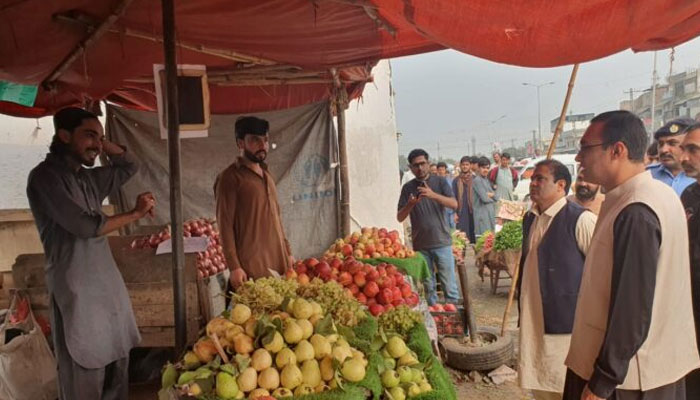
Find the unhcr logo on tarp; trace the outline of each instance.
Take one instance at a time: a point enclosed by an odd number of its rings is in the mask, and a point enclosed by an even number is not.
[[[332,183],[332,177],[329,172],[330,168],[328,158],[319,154],[312,154],[306,160],[298,162],[295,171],[295,177],[303,191],[300,193],[294,193],[292,197],[294,202],[317,200],[336,196],[334,189],[323,189],[322,186],[327,186]]]

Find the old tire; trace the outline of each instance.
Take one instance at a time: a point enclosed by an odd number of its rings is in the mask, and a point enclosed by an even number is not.
[[[502,365],[511,363],[513,355],[513,341],[509,333],[502,337],[500,335],[500,329],[492,327],[479,327],[477,331],[479,335],[489,337],[496,340],[482,347],[469,347],[460,343],[459,339],[447,338],[441,340],[440,345],[442,354],[446,364],[453,368],[465,371],[485,371],[494,369]]]

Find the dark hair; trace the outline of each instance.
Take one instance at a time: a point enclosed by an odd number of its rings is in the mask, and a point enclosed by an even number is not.
[[[510,159],[511,157],[509,153],[505,152],[501,154],[501,158]]]
[[[67,144],[60,139],[58,134],[59,130],[65,130],[71,133],[87,119],[98,119],[96,115],[83,109],[75,107],[69,107],[59,110],[53,117],[53,121],[55,133],[49,148],[50,153],[58,155],[66,154],[68,148]]]
[[[460,160],[460,164],[465,162],[470,163],[472,162],[472,157],[467,156],[463,156]]]
[[[269,130],[269,125],[268,121],[260,118],[249,116],[245,116],[237,119],[235,123],[235,127],[236,139],[244,139],[245,135],[250,134],[259,136],[263,136],[267,134]]]
[[[548,167],[553,177],[555,183],[560,180],[565,180],[565,193],[568,194],[572,183],[572,178],[569,170],[564,164],[557,160],[553,159],[547,159],[539,162],[535,165],[535,169],[539,167],[544,166]]]
[[[605,149],[618,142],[622,142],[628,148],[628,160],[635,162],[643,162],[645,153],[648,145],[648,136],[643,123],[637,116],[628,111],[620,110],[616,111],[611,111],[600,114],[593,118],[589,123],[603,123],[602,135],[606,144],[602,146]]]
[[[421,149],[414,149],[409,153],[407,159],[408,157],[409,164],[411,164],[415,158],[419,157],[420,156],[424,156],[426,160],[430,160],[428,154],[425,150]]]
[[[447,168],[447,164],[444,162],[441,161],[437,163],[437,167],[440,168]]]
[[[649,156],[658,156],[658,143],[655,139],[648,147],[646,153]]]
[[[499,151],[495,151],[492,153],[492,157],[494,155],[499,155],[500,157],[501,153]]]
[[[478,165],[480,158],[481,157],[475,156],[471,156],[470,158],[471,164],[476,164]]]
[[[490,164],[491,164],[489,159],[485,157],[480,157],[478,161],[478,165],[479,167],[490,166]]]

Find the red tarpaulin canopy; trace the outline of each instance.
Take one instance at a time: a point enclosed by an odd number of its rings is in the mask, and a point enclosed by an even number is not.
[[[213,113],[241,113],[286,108],[328,98],[333,94],[331,68],[338,68],[340,81],[351,97],[359,95],[376,60],[432,51],[448,47],[494,61],[516,65],[544,67],[570,64],[600,58],[628,48],[643,50],[668,48],[700,35],[700,1],[658,0],[557,0],[469,0],[177,0],[176,9],[179,64],[205,64],[216,79],[210,79]],[[155,102],[151,80],[153,63],[163,63],[160,0],[0,0],[0,80],[29,84],[42,84],[34,108],[0,101],[0,113],[29,117],[48,115],[60,107],[104,99],[132,108],[154,110]],[[114,23],[105,25],[106,32],[64,69],[59,68],[70,53],[120,7],[125,9],[123,15],[113,17]]]

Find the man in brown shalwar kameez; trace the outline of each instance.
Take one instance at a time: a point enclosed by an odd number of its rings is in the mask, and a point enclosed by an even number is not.
[[[214,188],[216,200],[216,213],[225,256],[231,273],[230,281],[234,289],[249,278],[256,279],[271,275],[271,269],[281,274],[293,263],[291,251],[283,229],[275,184],[265,162],[269,146],[268,139],[269,123],[265,120],[254,117],[242,117],[237,120],[235,126],[236,140],[240,153],[236,160],[217,177]]]

